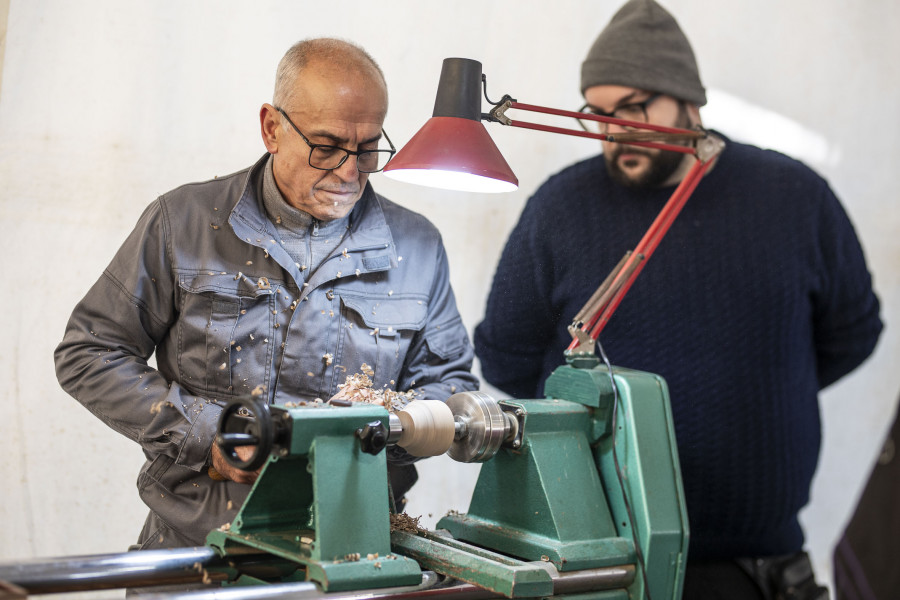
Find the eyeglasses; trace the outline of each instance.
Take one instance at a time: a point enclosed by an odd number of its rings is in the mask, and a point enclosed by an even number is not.
[[[658,93],[650,96],[642,102],[625,104],[615,108],[610,112],[603,111],[586,103],[580,108],[578,112],[593,114],[600,116],[609,117],[644,123],[648,123],[647,107],[663,95]],[[602,122],[590,120],[584,120],[578,119],[579,123],[584,130],[590,132],[594,132],[598,131],[604,133],[608,130],[609,124]]]
[[[311,143],[293,122],[283,109],[275,107],[311,149],[308,160],[310,166],[320,170],[333,170],[342,166],[349,156],[353,155],[357,157],[357,170],[361,173],[372,173],[381,171],[396,152],[396,149],[383,129],[382,133],[390,146],[390,149],[360,150],[353,151],[337,146]]]

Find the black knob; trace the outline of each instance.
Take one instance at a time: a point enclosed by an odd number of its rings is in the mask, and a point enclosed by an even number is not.
[[[362,428],[356,430],[356,434],[359,438],[362,451],[374,455],[376,455],[386,447],[388,438],[388,430],[381,421],[374,421],[368,423]]]

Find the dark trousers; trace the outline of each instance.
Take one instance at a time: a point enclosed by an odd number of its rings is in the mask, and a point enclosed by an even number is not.
[[[760,589],[750,576],[733,561],[722,561],[696,562],[688,561],[685,575],[682,600],[766,600]]]
[[[804,551],[797,554],[759,558],[743,558],[710,562],[689,561],[686,570],[682,600],[829,600],[828,590],[816,583],[810,559]]]

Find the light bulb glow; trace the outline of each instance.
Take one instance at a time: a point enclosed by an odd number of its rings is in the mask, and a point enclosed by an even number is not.
[[[487,193],[501,193],[515,191],[519,186],[509,182],[465,172],[437,169],[396,169],[384,172],[385,176],[402,182],[425,186],[466,192]]]

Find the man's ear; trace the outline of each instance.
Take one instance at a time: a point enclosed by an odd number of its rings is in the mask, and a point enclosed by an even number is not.
[[[702,126],[702,123],[700,115],[700,108],[697,104],[686,103],[687,110],[689,115],[690,122],[693,127],[697,125]]]
[[[260,108],[260,119],[261,133],[265,147],[270,154],[276,154],[278,150],[278,145],[280,130],[281,115],[273,105],[266,103]]]

